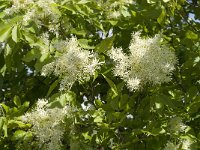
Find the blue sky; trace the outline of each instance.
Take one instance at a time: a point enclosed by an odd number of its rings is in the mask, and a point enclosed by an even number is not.
[[[196,22],[200,23],[200,20],[196,20],[195,17],[196,16],[192,13],[189,13],[189,18],[190,18]]]

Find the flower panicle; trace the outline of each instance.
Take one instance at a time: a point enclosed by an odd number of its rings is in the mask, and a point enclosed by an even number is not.
[[[171,80],[171,76],[172,72],[175,68],[175,64],[177,63],[177,59],[174,52],[170,50],[168,46],[161,43],[161,36],[159,35],[154,36],[156,37],[150,38],[144,38],[140,37],[140,34],[141,33],[137,32],[132,34],[132,39],[129,46],[129,54],[124,53],[122,49],[123,48],[112,48],[108,53],[108,54],[112,60],[113,59],[115,66],[113,70],[114,75],[119,77],[126,82],[127,86],[128,87],[130,91],[142,89],[141,88],[148,83],[152,84],[153,85],[158,85],[160,84],[169,82]]]
[[[53,74],[56,76],[60,77],[61,81],[60,88],[61,92],[63,90],[69,90],[76,81],[80,82],[78,83],[83,83],[89,81],[91,77],[95,75],[96,70],[100,69],[100,67],[104,62],[99,61],[97,53],[92,52],[88,50],[82,49],[79,45],[77,38],[73,37],[72,38],[68,40],[57,45],[56,48],[60,53],[61,51],[61,55],[57,57],[54,61],[46,65],[42,68],[42,75],[46,75]],[[64,44],[65,46],[61,45]]]
[[[64,132],[64,128],[63,124],[65,117],[70,117],[71,115],[72,110],[70,106],[67,105],[63,108],[48,108],[48,101],[45,99],[39,99],[36,104],[36,106],[31,112],[27,112],[23,117],[22,115],[22,121],[32,124],[32,128],[30,129],[36,137],[38,140],[38,146],[41,148],[46,142],[45,147],[45,148],[49,150],[50,149],[60,149],[62,145],[61,140],[63,136]]]

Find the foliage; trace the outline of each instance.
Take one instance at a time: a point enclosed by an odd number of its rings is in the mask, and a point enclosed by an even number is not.
[[[124,149],[147,150],[163,149],[167,150],[176,149],[195,150],[200,149],[200,94],[200,63],[200,39],[199,35],[200,31],[200,0],[194,0],[66,0],[0,0],[0,132],[0,149],[69,149],[76,150],[81,149],[90,150]],[[130,57],[131,43],[134,48],[133,39],[135,33],[140,33],[140,39],[154,39],[156,34],[162,35],[162,43],[170,53],[175,67],[165,74],[171,77],[171,81],[167,82],[159,80],[159,84],[153,84],[148,75],[142,78],[144,83],[140,89],[131,87],[133,83],[129,84],[129,81],[119,74],[115,74],[117,67],[116,63],[109,52],[114,49],[120,49],[123,57]],[[146,69],[154,68],[157,64],[150,64],[148,68],[148,62],[167,62],[169,53],[166,58],[157,56],[155,52],[146,58],[157,60],[144,62]],[[156,72],[164,72],[162,65],[158,64],[158,68],[151,78],[156,79]],[[50,134],[40,134],[40,129],[56,126],[54,130],[45,129],[44,132],[49,131]],[[49,136],[54,132],[59,135],[55,141]],[[136,49],[138,53],[143,50],[140,42]],[[38,119],[30,119],[30,114],[37,118],[38,112]],[[145,49],[152,45],[146,44]],[[43,104],[40,99],[46,99]],[[29,119],[23,119],[27,114]],[[175,64],[174,52],[177,59]],[[116,60],[120,63],[120,57]],[[144,74],[139,74],[139,78]]]

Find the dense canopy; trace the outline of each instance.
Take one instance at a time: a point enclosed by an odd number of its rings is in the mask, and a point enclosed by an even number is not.
[[[0,150],[67,150],[161,150],[200,150],[200,23],[200,0],[75,0],[0,0],[0,136]]]

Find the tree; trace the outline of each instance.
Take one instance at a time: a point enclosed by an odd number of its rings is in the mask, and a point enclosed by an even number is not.
[[[0,113],[0,149],[70,149],[74,150],[83,149],[131,149],[146,149],[150,150],[161,149],[190,149],[195,150],[200,149],[200,119],[199,115],[200,105],[199,49],[200,15],[199,11],[200,1],[180,0],[106,0],[0,0]]]

